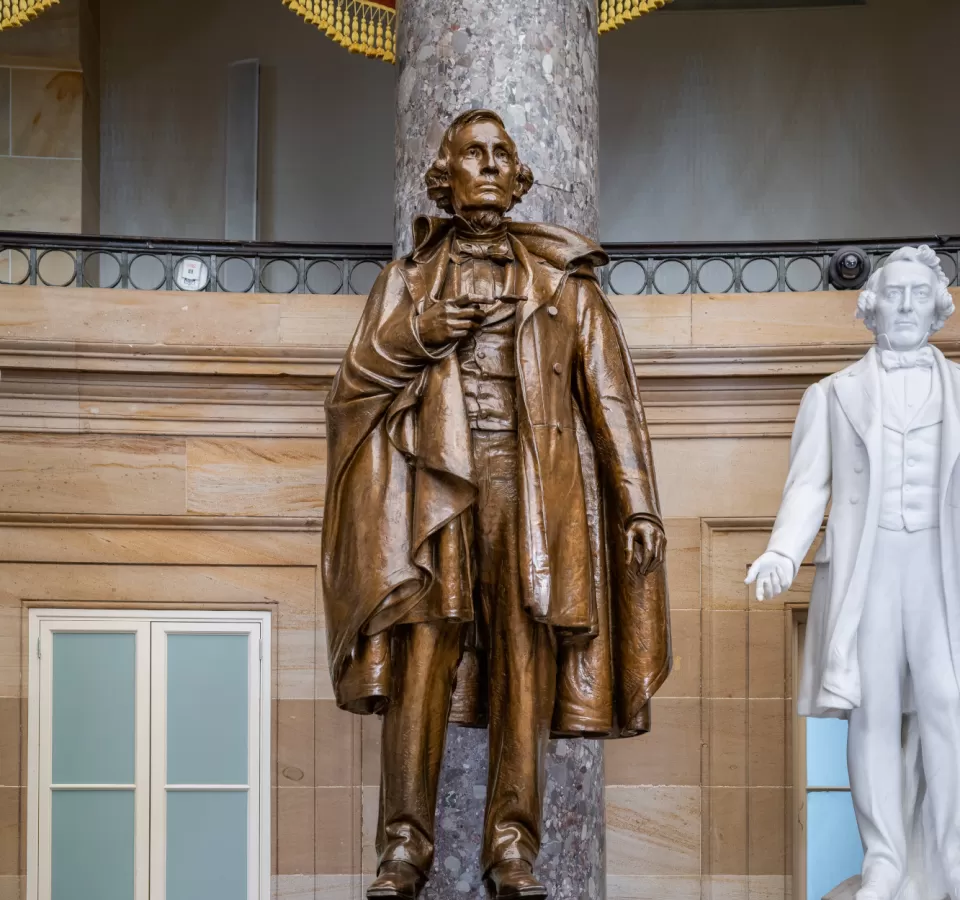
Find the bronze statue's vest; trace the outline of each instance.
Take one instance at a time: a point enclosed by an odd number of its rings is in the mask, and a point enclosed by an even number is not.
[[[465,242],[455,241],[444,294],[451,297],[467,293],[494,301],[484,322],[474,334],[460,342],[457,352],[465,401],[472,428],[485,431],[517,431],[516,395],[515,320],[516,302],[510,295],[511,286],[515,281],[515,262],[508,258],[482,256],[478,258],[464,251]],[[485,251],[471,246],[470,250],[474,253]]]

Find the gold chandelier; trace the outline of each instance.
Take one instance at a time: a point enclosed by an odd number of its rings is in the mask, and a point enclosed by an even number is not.
[[[395,62],[395,34],[396,0],[281,0],[285,5],[302,17],[307,23],[315,25],[329,37],[351,52],[359,53],[391,63]],[[671,0],[598,0],[599,33],[605,33],[614,30],[632,19],[660,8]]]
[[[6,28],[22,25],[38,15],[42,11],[59,2],[59,0],[0,0],[0,32]]]

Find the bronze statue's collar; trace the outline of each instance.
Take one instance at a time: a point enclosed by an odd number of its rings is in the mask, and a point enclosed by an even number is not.
[[[566,228],[538,223],[523,223],[505,219],[504,223],[508,235],[521,244],[532,256],[539,257],[552,266],[562,271],[572,271],[583,266],[593,268],[605,265],[610,260],[600,246],[593,241]],[[419,216],[414,220],[412,228],[415,248],[411,257],[413,262],[421,264],[429,261],[455,232],[454,218]]]
[[[459,238],[465,240],[490,241],[499,240],[506,237],[510,220],[505,217],[500,219],[497,225],[489,229],[483,229],[466,219],[456,215],[451,220],[455,234]]]

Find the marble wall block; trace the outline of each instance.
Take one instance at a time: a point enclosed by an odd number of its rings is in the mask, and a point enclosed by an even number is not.
[[[215,440],[198,438],[189,441],[187,447],[187,509],[192,514],[222,513],[233,515],[303,516],[317,515],[322,512],[325,482],[326,442],[318,438],[236,438]]]
[[[607,787],[608,875],[627,875],[649,877],[687,877],[700,875],[700,787],[664,786]]]
[[[7,434],[0,435],[0,510],[22,512],[180,515],[185,512],[185,445],[181,439],[167,437],[55,435]]]

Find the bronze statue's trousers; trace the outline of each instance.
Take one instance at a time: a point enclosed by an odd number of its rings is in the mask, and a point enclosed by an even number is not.
[[[515,432],[473,431],[474,457],[479,486],[475,520],[475,551],[477,567],[476,612],[488,658],[489,726],[489,776],[481,862],[484,872],[500,861],[519,858],[533,864],[540,850],[542,809],[545,784],[545,755],[554,704],[557,663],[554,639],[550,629],[532,619],[522,607],[518,553],[517,445]],[[380,861],[405,860],[427,874],[433,861],[437,790],[455,676],[462,650],[462,626],[454,623],[426,623],[395,627],[393,656],[396,698],[383,720],[381,793],[377,849]]]

